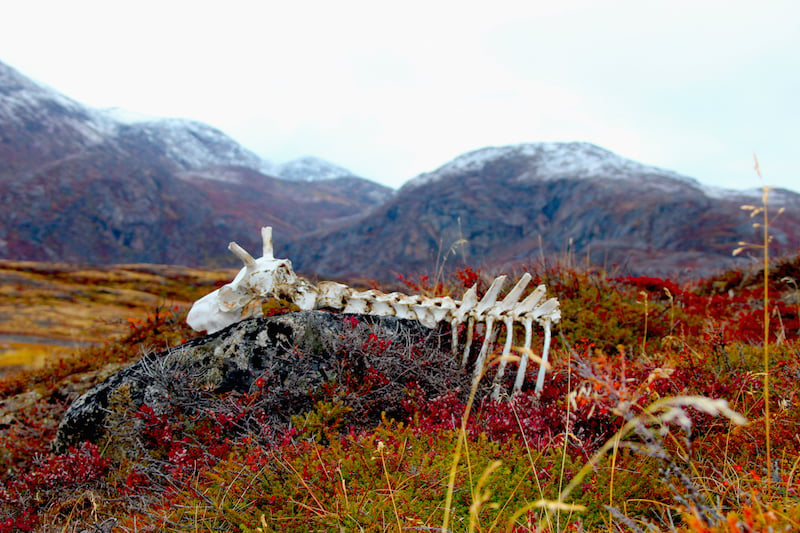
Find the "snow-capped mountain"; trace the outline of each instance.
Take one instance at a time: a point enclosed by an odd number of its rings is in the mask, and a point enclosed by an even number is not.
[[[400,190],[410,190],[423,185],[473,172],[481,172],[484,167],[497,159],[524,158],[534,162],[527,171],[515,177],[516,182],[539,182],[566,179],[612,179],[636,182],[637,187],[647,187],[667,192],[692,192],[712,198],[736,201],[759,202],[763,193],[761,189],[736,190],[705,185],[694,179],[671,170],[645,164],[619,155],[611,151],[588,142],[538,142],[477,149],[461,155],[431,172],[423,173],[406,182]],[[780,206],[793,201],[795,193],[778,189],[771,193],[771,204]]]
[[[41,84],[32,81],[0,62],[0,258],[100,263],[119,262],[149,262],[211,265],[230,261],[226,243],[233,239],[254,250],[258,248],[259,227],[269,224],[276,228],[276,244],[370,209],[391,192],[387,187],[355,177],[311,182],[297,182],[274,177],[274,167],[217,129],[195,121],[146,117],[115,109],[95,109],[83,105]]]
[[[56,92],[26,78],[7,65],[0,63],[0,121],[3,125],[3,140],[0,144],[0,169],[7,168],[17,169],[28,166],[34,166],[53,159],[66,156],[104,141],[113,124],[101,115]]]
[[[325,277],[361,276],[377,279],[392,279],[392,272],[427,274],[463,266],[488,268],[535,267],[537,261],[577,260],[620,273],[670,276],[699,276],[734,264],[731,253],[739,241],[759,242],[749,218],[739,207],[744,203],[754,204],[755,193],[726,191],[703,187],[695,180],[664,169],[639,163],[588,143],[547,143],[484,148],[459,156],[439,168],[410,180],[384,205],[348,225],[341,224],[292,242],[286,251],[297,267]],[[800,194],[776,189],[772,196],[788,208],[771,226],[774,254],[789,253],[800,247]]]
[[[526,171],[515,177],[516,182],[552,181],[562,179],[590,179],[595,178],[629,180],[639,180],[643,183],[660,188],[670,187],[675,188],[692,187],[702,189],[698,181],[669,170],[644,164],[621,156],[599,146],[586,142],[541,142],[495,147],[487,147],[472,151],[459,156],[431,172],[421,174],[404,184],[403,189],[408,190],[440,180],[469,173],[481,172],[485,166],[499,159],[524,158],[533,162]]]
[[[195,169],[213,166],[240,166],[267,173],[274,170],[274,166],[243,147],[219,130],[203,123],[184,119],[147,117],[118,109],[96,109],[81,104],[43,85],[26,78],[7,65],[0,63],[0,119],[7,131],[25,132],[27,137],[35,142],[29,155],[20,159],[35,160],[63,156],[122,137],[135,138],[157,146],[160,152],[183,170]],[[48,133],[48,139],[37,138],[36,133]]]
[[[201,122],[175,118],[165,118],[131,121],[129,117],[126,121],[116,121],[114,132],[118,135],[134,135],[162,145],[166,156],[177,163],[183,170],[187,170],[218,166],[237,166],[249,168],[270,175],[274,175],[275,166],[239,144],[221,131]],[[113,119],[119,116],[119,112],[113,112],[105,115]]]
[[[231,239],[254,251],[260,248],[258,228],[266,224],[275,227],[276,255],[290,258],[298,271],[329,279],[353,277],[393,281],[395,272],[426,275],[461,266],[489,269],[526,266],[541,258],[587,262],[615,272],[654,275],[701,275],[732,264],[731,252],[738,241],[759,242],[750,218],[739,208],[743,204],[758,205],[760,194],[708,188],[674,172],[636,162],[589,143],[536,143],[481,149],[462,155],[433,171],[414,178],[396,193],[324,160],[308,157],[273,167],[213,127],[187,120],[144,117],[121,111],[91,109],[25,77],[0,62],[0,258],[98,263],[147,262],[204,265],[234,264],[226,249]],[[773,255],[800,248],[800,194],[775,189],[769,199],[786,210],[770,225]]]

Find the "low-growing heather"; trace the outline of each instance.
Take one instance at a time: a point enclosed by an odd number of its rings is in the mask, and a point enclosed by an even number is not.
[[[170,409],[133,408],[122,390],[113,400],[107,438],[95,444],[86,443],[61,456],[50,454],[47,445],[67,404],[114,369],[133,361],[142,353],[176,345],[190,336],[181,309],[157,310],[145,321],[131,321],[127,336],[0,383],[5,412],[0,413],[0,532],[21,531],[435,531],[447,525],[448,531],[624,531],[739,532],[800,530],[800,409],[796,392],[800,369],[797,277],[800,257],[781,261],[771,271],[769,396],[765,396],[762,361],[764,304],[757,275],[735,272],[690,285],[654,278],[606,278],[597,272],[547,271],[537,276],[561,302],[563,319],[556,332],[546,386],[539,396],[528,386],[512,401],[491,401],[476,388],[471,405],[464,390],[434,390],[411,380],[400,385],[372,366],[316,392],[292,418],[278,420],[267,411],[268,386],[257,381],[252,391],[220,394],[177,387]],[[351,349],[402,358],[405,366],[428,355],[420,352],[398,354],[392,340],[361,333],[354,323]],[[481,272],[461,271],[451,284],[401,278],[431,292],[456,294],[477,280]],[[768,445],[773,450],[770,463],[764,461]]]

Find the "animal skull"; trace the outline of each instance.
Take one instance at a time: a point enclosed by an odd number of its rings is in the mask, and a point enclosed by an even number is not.
[[[244,319],[262,315],[261,300],[271,297],[286,297],[304,310],[313,309],[317,298],[317,289],[305,279],[296,275],[289,259],[276,259],[273,254],[271,227],[264,227],[262,231],[263,250],[261,258],[255,259],[235,242],[231,242],[228,247],[231,252],[243,261],[244,265],[232,282],[214,291],[195,302],[187,317],[187,323],[195,330],[213,333]]]
[[[375,290],[359,291],[343,284],[327,281],[314,285],[294,272],[289,259],[275,259],[273,252],[271,227],[262,230],[262,257],[255,259],[235,242],[229,244],[229,250],[242,260],[244,265],[233,281],[196,301],[186,319],[193,329],[213,333],[242,320],[262,314],[261,301],[271,297],[287,299],[303,310],[327,308],[349,313],[369,314],[417,320],[426,327],[433,328],[441,321],[449,321],[452,331],[452,351],[457,356],[460,325],[467,323],[466,339],[461,360],[463,368],[467,363],[476,323],[485,323],[485,336],[475,366],[474,381],[480,380],[486,360],[493,347],[497,334],[495,323],[502,323],[505,327],[505,340],[502,355],[507,357],[513,344],[514,323],[523,324],[525,332],[524,348],[512,394],[519,392],[523,384],[532,337],[532,322],[540,323],[545,333],[542,360],[534,391],[539,394],[543,387],[551,334],[551,325],[561,320],[558,300],[554,297],[543,302],[547,287],[540,285],[524,299],[520,299],[531,279],[527,272],[501,301],[497,300],[506,282],[507,276],[498,276],[479,301],[477,295],[477,285],[467,290],[460,301],[447,297],[430,298],[419,295],[409,296],[398,292],[388,294]],[[505,370],[507,358],[502,356],[494,382],[493,398],[500,398],[500,382]]]

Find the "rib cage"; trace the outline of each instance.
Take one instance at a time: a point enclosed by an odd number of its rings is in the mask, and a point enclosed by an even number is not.
[[[293,272],[289,259],[277,259],[273,257],[272,228],[266,226],[262,231],[262,258],[255,259],[235,242],[230,243],[229,250],[243,261],[244,266],[232,282],[196,301],[186,319],[194,330],[212,333],[244,319],[261,314],[261,306],[253,304],[270,297],[285,298],[304,310],[327,308],[347,313],[392,316],[419,321],[423,325],[433,329],[442,321],[450,323],[452,333],[452,349],[455,357],[461,356],[462,367],[466,367],[477,323],[485,325],[484,339],[476,361],[473,380],[481,380],[488,356],[492,351],[501,323],[505,329],[505,342],[493,385],[492,398],[499,399],[501,392],[500,385],[513,342],[515,324],[523,325],[525,333],[521,359],[511,396],[521,390],[526,371],[535,322],[544,329],[543,350],[534,393],[540,393],[543,387],[551,336],[551,326],[560,320],[559,301],[555,298],[545,299],[546,287],[540,284],[526,297],[520,300],[532,278],[529,273],[524,274],[502,300],[498,299],[507,282],[507,275],[497,276],[481,299],[477,295],[477,286],[470,287],[458,301],[448,297],[431,297],[373,290],[360,291],[340,283],[323,281],[315,285]],[[463,349],[459,355],[459,328],[466,323],[466,336]]]

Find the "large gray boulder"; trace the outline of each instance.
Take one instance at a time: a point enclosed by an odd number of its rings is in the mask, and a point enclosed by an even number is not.
[[[258,404],[272,424],[289,424],[292,416],[308,411],[318,401],[333,396],[349,408],[350,424],[362,427],[379,422],[384,414],[402,413],[401,404],[408,396],[409,387],[431,397],[455,390],[467,395],[469,379],[450,352],[449,333],[428,329],[416,322],[387,317],[336,314],[323,311],[308,311],[245,320],[211,335],[193,340],[163,352],[147,354],[136,363],[118,372],[77,399],[65,413],[53,445],[55,451],[60,453],[83,441],[97,442],[117,423],[120,411],[131,413],[146,405],[157,415],[180,409],[201,409],[204,403],[232,394],[246,394],[258,398]]]

